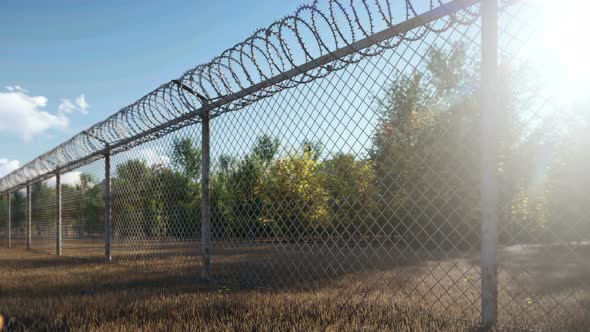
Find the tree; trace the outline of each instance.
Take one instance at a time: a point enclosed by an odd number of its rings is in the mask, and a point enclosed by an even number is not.
[[[154,195],[155,191],[153,186],[154,180],[154,176],[152,170],[147,165],[145,161],[133,159],[116,166],[116,177],[112,179],[113,211],[114,220],[113,223],[118,225],[118,230],[122,236],[138,236],[140,232],[146,235],[153,236],[161,234],[164,225],[158,210],[158,203]]]
[[[315,159],[312,151],[301,150],[277,160],[268,168],[255,192],[261,196],[263,209],[260,219],[263,223],[271,226],[276,234],[292,238],[303,237],[314,228],[327,225],[329,219],[328,215],[327,194],[323,187],[323,181],[319,163]]]
[[[545,175],[543,179],[546,210],[547,223],[546,228],[546,237],[549,242],[566,241],[587,241],[590,237],[590,216],[588,209],[590,198],[588,191],[590,187],[590,159],[587,154],[590,149],[590,112],[585,104],[575,107],[575,121],[568,122],[567,132],[551,145],[545,144],[544,148],[544,159],[539,164],[547,166],[543,169]]]
[[[0,195],[0,237],[1,237],[0,241],[0,245],[5,245],[6,233],[7,212],[6,205],[6,196],[7,195],[4,194]]]
[[[161,233],[178,238],[194,238],[199,228],[200,212],[200,184],[196,182],[185,173],[176,171],[166,168],[160,168],[153,171],[153,177],[152,188],[158,216],[158,221],[161,226]]]
[[[96,181],[91,174],[83,173],[80,176],[80,182],[79,189],[81,192],[82,197],[83,215],[84,224],[88,234],[98,238],[103,234],[104,230],[104,189],[102,185],[96,183]]]
[[[181,139],[174,139],[171,155],[171,159],[174,166],[178,169],[186,176],[195,181],[200,180],[201,166],[201,149],[195,144],[191,138],[186,137]]]
[[[378,207],[382,225],[391,225],[405,244],[436,248],[470,247],[477,244],[479,231],[478,222],[478,211],[479,191],[478,187],[479,165],[478,161],[479,141],[478,137],[479,111],[476,98],[477,84],[466,65],[465,48],[458,44],[447,52],[434,48],[430,50],[423,74],[416,72],[406,77],[399,78],[388,90],[380,105],[381,122],[373,139],[374,146],[370,152],[379,196]]]
[[[262,162],[267,162],[272,160],[276,156],[280,143],[277,137],[274,138],[269,135],[265,134],[258,137],[254,146],[252,150],[252,158]]]
[[[154,188],[156,188],[156,198],[159,204],[161,215],[167,228],[167,235],[182,238],[194,238],[198,232],[200,217],[200,194],[201,188],[200,184],[201,172],[201,150],[191,138],[186,137],[174,141],[171,153],[171,159],[174,167],[173,169],[161,168],[154,172],[155,176]]]
[[[302,147],[303,152],[308,152],[315,161],[318,161],[321,156],[323,148],[323,144],[319,141],[304,140]]]
[[[31,186],[32,204],[32,208],[33,212],[32,217],[32,230],[33,234],[40,235],[54,232],[55,230],[54,223],[50,222],[55,220],[56,202],[56,191],[54,186],[49,186],[47,182],[43,181],[44,182],[37,182]]]
[[[24,236],[26,231],[26,194],[21,190],[12,193],[11,224],[12,230],[14,236]]]
[[[327,203],[329,207],[330,224],[333,228],[337,229],[339,234],[348,234],[342,231],[348,229],[352,232],[359,230],[364,233],[374,224],[374,210],[377,196],[374,184],[375,178],[372,167],[368,161],[362,161],[356,160],[354,156],[350,154],[338,153],[333,159],[325,161],[321,166],[323,186],[328,196]]]
[[[241,160],[223,155],[219,158],[220,170],[212,178],[212,205],[214,213],[213,223],[216,233],[229,234],[239,238],[252,238],[266,234],[270,235],[270,231],[259,221],[262,212],[263,200],[257,189],[263,176],[267,172],[278,152],[280,144],[279,140],[268,135],[258,137],[250,153]]]

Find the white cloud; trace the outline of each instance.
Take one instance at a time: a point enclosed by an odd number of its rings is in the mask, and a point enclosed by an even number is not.
[[[70,99],[62,99],[59,105],[56,113],[51,113],[44,110],[48,101],[46,97],[42,96],[31,96],[28,91],[17,85],[5,87],[7,92],[0,92],[0,132],[12,133],[22,137],[24,141],[29,141],[35,136],[44,133],[49,130],[56,129],[66,129],[69,125],[68,114],[77,111],[83,114],[87,114],[89,106],[87,102],[84,93],[77,97],[73,103]]]
[[[79,112],[83,114],[87,114],[88,112],[89,105],[86,100],[84,94],[82,94],[76,98],[75,101],[76,105],[78,106]]]
[[[169,157],[163,153],[161,148],[153,148],[147,147],[145,148],[141,148],[138,152],[138,156],[140,160],[144,160],[151,167],[160,165],[165,166],[169,165],[171,161]]]
[[[24,93],[29,92],[25,90],[18,85],[14,85],[16,86],[6,86],[6,89],[11,92],[19,92],[17,91],[26,92]]]
[[[84,94],[82,94],[76,98],[73,103],[70,99],[62,99],[60,104],[58,107],[58,112],[60,113],[67,114],[71,113],[75,110],[82,114],[88,114],[89,105],[86,100]]]
[[[64,113],[60,112],[53,114],[42,110],[47,104],[47,98],[43,96],[31,96],[25,90],[18,86],[7,87],[8,92],[0,92],[0,132],[4,132],[13,133],[22,137],[25,141],[29,141],[35,135],[40,134],[50,129],[63,129],[68,127],[69,122]]]
[[[76,109],[76,106],[68,99],[62,99],[62,100],[58,107],[58,112],[61,113],[65,114],[70,113]]]
[[[60,180],[62,184],[67,185],[75,185],[80,184],[80,177],[82,173],[78,171],[71,171],[73,172],[69,172],[62,175],[61,176]]]
[[[70,185],[72,186],[77,185],[81,183],[80,178],[80,177],[82,173],[78,171],[70,171],[72,172],[65,173],[61,175],[60,180],[61,184],[64,185]],[[55,178],[52,178],[51,180],[47,182],[47,186],[54,188],[55,186]]]
[[[60,104],[58,107],[58,113],[68,114],[74,112],[72,111],[77,111],[82,114],[88,114],[89,105],[86,100],[84,94],[82,94],[76,98],[73,103],[70,99],[62,99]]]
[[[9,160],[5,158],[0,158],[0,178],[4,177],[6,175],[15,170],[20,166],[20,162],[17,160]]]

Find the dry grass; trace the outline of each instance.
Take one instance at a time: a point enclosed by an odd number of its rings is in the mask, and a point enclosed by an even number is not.
[[[106,265],[98,261],[73,259],[15,249],[0,249],[0,310],[7,318],[9,331],[34,330],[112,331],[123,330],[264,331],[268,330],[293,331],[311,330],[396,331],[462,331],[477,330],[477,324],[469,322],[478,318],[478,274],[467,259],[423,262],[420,266],[409,265],[350,274],[311,285],[288,285],[275,292],[247,287],[236,288],[219,284],[207,284],[189,271],[168,268],[192,260],[171,261],[175,258],[162,258],[149,261],[154,266],[167,266],[164,270],[131,263]],[[558,280],[571,285],[572,280],[565,276],[541,278],[544,287],[549,287],[553,293],[546,299],[531,299],[524,290],[531,289],[535,274],[524,274],[518,268],[518,256],[535,254],[528,251],[517,251],[518,255],[508,251],[500,256],[505,263],[501,264],[501,284],[509,285],[500,292],[501,317],[507,324],[555,330],[588,330],[588,312],[580,309],[587,299],[587,293],[580,291],[572,302],[569,289]],[[588,279],[585,270],[574,269],[572,277]],[[564,300],[548,314],[549,305],[561,296]],[[551,319],[546,316],[553,312],[559,315]],[[564,317],[563,312],[572,312],[573,316]],[[452,320],[447,317],[462,317],[462,320]],[[274,267],[270,261],[266,267]]]

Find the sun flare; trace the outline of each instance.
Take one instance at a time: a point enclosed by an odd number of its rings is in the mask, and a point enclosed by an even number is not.
[[[557,1],[553,0],[531,0],[535,8],[533,41],[529,48],[530,55],[537,59],[536,63],[537,69],[544,73],[555,84],[560,86],[562,91],[570,97],[580,98],[587,94],[587,85],[590,80],[590,45],[588,19],[590,12],[590,1],[574,0]]]

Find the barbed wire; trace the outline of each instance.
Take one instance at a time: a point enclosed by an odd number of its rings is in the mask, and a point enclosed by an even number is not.
[[[15,190],[29,183],[47,179],[57,172],[64,172],[98,160],[106,153],[114,154],[163,136],[186,126],[200,122],[199,115],[203,106],[202,101],[196,94],[200,94],[210,101],[210,110],[212,117],[228,112],[237,111],[257,101],[287,89],[316,80],[360,61],[365,58],[379,55],[405,41],[419,40],[429,31],[442,32],[457,24],[471,24],[480,16],[475,5],[482,0],[405,0],[395,4],[388,0],[350,0],[315,0],[312,4],[302,5],[291,15],[283,17],[266,28],[256,30],[252,36],[228,49],[210,61],[185,72],[180,78],[164,84],[130,105],[78,134],[4,177],[0,181],[0,192]],[[395,6],[402,4],[404,9],[400,19],[394,16]],[[446,19],[442,25],[432,23],[442,18]],[[426,7],[422,12],[418,11],[419,6]],[[380,32],[377,27],[384,27]]]

